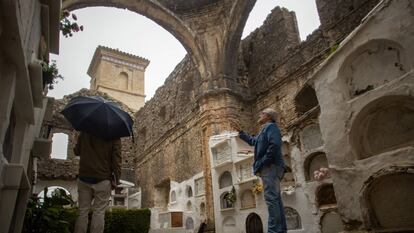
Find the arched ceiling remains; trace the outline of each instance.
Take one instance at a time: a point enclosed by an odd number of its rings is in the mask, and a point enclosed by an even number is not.
[[[235,51],[239,46],[242,30],[249,14],[257,0],[157,0],[63,0],[63,9],[73,10],[81,8],[97,6],[106,6],[127,9],[147,17],[154,21],[175,36],[183,45],[191,56],[200,73],[202,78],[218,77],[222,74],[226,75],[231,74],[235,67],[236,62],[227,61],[230,60],[236,60]]]

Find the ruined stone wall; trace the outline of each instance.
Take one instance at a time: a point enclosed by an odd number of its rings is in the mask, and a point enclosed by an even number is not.
[[[54,133],[63,133],[68,135],[67,159],[53,159],[51,158],[38,160],[38,179],[49,180],[53,179],[72,180],[77,178],[79,166],[79,158],[74,155],[73,149],[75,146],[77,138],[79,134],[76,130],[74,130],[70,124],[60,112],[73,97],[80,96],[100,96],[118,103],[122,109],[128,112],[131,116],[133,115],[132,111],[125,105],[115,100],[104,93],[97,91],[92,91],[87,89],[83,89],[73,94],[67,95],[63,99],[54,101],[53,114],[53,118],[49,121],[45,121],[43,124],[42,133],[44,137],[51,139]],[[122,138],[122,166],[123,170],[127,170],[134,169],[136,160],[133,151],[133,144],[131,138]]]
[[[239,96],[239,103],[231,103],[234,108],[234,114],[239,120],[244,130],[254,133],[258,131],[258,126],[254,117],[257,111],[266,107],[275,107],[280,113],[280,123],[285,133],[290,125],[295,125],[300,118],[296,111],[294,100],[296,95],[309,77],[314,68],[323,61],[330,52],[331,46],[339,43],[325,34],[330,31],[340,32],[341,39],[357,26],[362,18],[377,1],[367,0],[368,3],[360,5],[348,14],[343,15],[338,24],[327,23],[323,22],[320,28],[314,31],[304,42],[300,42],[295,14],[285,9],[275,8],[262,26],[244,40],[241,45],[237,77],[222,77],[238,84],[237,88],[246,88],[243,96]],[[152,206],[154,187],[169,179],[180,182],[202,171],[202,139],[202,123],[204,109],[200,109],[199,100],[201,96],[210,95],[220,95],[216,93],[202,93],[200,88],[203,84],[192,62],[186,56],[167,79],[164,85],[158,89],[155,95],[136,115],[136,125],[135,132],[137,136],[135,151],[137,163],[137,179],[143,191],[143,206]],[[321,15],[327,18],[331,14],[344,5],[338,3],[326,8],[320,7]],[[224,129],[216,129],[218,135]],[[342,28],[336,31],[335,25]]]
[[[280,112],[280,123],[283,130],[295,123],[301,115],[297,113],[294,99],[317,65],[319,65],[353,29],[358,26],[363,18],[379,1],[375,0],[355,1],[329,1],[317,0],[318,10],[321,20],[321,25],[301,43],[298,42],[299,35],[297,29],[294,13],[289,12],[285,9],[275,8],[265,21],[264,25],[256,30],[242,42],[244,65],[249,81],[249,86],[255,100],[253,114],[266,107],[272,107]]]

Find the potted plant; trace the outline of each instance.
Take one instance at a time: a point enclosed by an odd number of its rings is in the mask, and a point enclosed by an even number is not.
[[[225,197],[226,201],[227,201],[232,204],[234,204],[235,203],[237,199],[236,194],[235,187],[233,186],[231,190]]]
[[[43,62],[41,63],[42,67],[43,79],[43,87],[45,87],[47,86],[49,90],[52,90],[54,88],[54,84],[58,83],[58,80],[56,79],[62,79],[63,81],[63,76],[59,74],[56,63],[53,59],[51,63],[47,62]]]

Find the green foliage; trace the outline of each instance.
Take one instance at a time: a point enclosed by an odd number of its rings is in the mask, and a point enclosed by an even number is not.
[[[234,185],[231,190],[225,197],[227,201],[234,204],[236,202],[237,198],[236,193]]]
[[[335,43],[337,44],[332,45],[329,50],[324,56],[325,60],[327,58],[335,52],[339,47],[339,43]]]
[[[115,209],[117,210],[108,211],[105,216],[105,233],[146,233],[149,231],[150,223],[150,218],[151,214],[149,209],[139,209],[133,210]]]
[[[51,197],[47,197],[47,188],[44,189],[44,199],[41,203],[37,197],[33,197],[29,200],[25,217],[23,229],[22,233],[69,233],[73,232],[73,227],[77,216],[73,201],[69,195],[62,189],[58,189],[54,190]]]
[[[47,62],[43,62],[41,63],[42,67],[43,77],[43,85],[46,86],[46,84],[51,91],[54,87],[54,84],[58,83],[58,79],[64,80],[62,79],[64,79],[62,75],[60,75],[57,66],[56,61],[52,60],[52,61],[50,64],[47,60]]]
[[[74,207],[74,203],[70,196],[69,197],[63,189],[56,189],[49,198],[45,195],[43,203],[37,197],[33,197],[29,200],[25,218],[23,233],[69,233],[73,232],[77,216],[77,208]],[[151,214],[149,209],[134,209],[130,210],[116,209],[111,211],[107,211],[105,215],[105,233],[148,233],[150,225],[150,218]],[[46,195],[47,191],[47,187],[44,192]]]

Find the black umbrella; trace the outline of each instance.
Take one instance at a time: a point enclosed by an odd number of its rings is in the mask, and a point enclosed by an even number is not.
[[[85,132],[98,137],[106,139],[114,139],[122,137],[133,136],[132,125],[133,125],[133,121],[128,113],[121,109],[118,104],[115,103],[98,96],[87,97],[79,96],[72,99],[61,112],[76,130]]]

